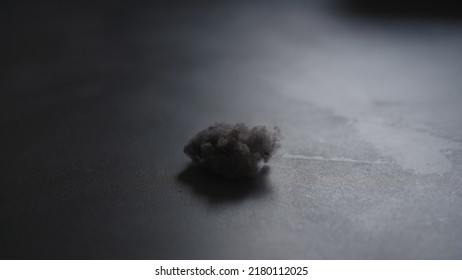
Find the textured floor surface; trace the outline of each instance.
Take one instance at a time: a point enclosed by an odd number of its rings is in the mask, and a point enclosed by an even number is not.
[[[311,1],[172,1],[169,5],[147,1],[94,1],[75,4],[3,2],[1,12],[2,29],[0,104],[0,218],[1,258],[129,258],[182,259],[265,258],[352,259],[462,258],[462,19],[451,14],[393,12],[396,6],[377,14],[355,1]],[[193,134],[217,121],[280,126],[284,137],[282,148],[259,178],[243,182],[225,181],[192,167],[181,150]]]

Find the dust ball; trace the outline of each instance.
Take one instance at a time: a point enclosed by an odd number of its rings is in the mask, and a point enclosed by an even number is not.
[[[266,163],[280,146],[280,141],[281,137],[279,128],[269,129],[264,126],[257,126],[250,128],[242,123],[232,125],[224,123],[218,123],[201,131],[190,140],[188,144],[184,147],[184,153],[190,157],[195,163],[202,164],[210,170],[229,178],[237,178],[256,175],[260,169],[262,161]]]

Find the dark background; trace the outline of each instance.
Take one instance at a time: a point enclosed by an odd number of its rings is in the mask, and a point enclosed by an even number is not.
[[[462,26],[461,13],[452,1],[342,1],[2,1],[0,5],[1,34],[0,137],[0,256],[4,259],[295,259],[460,259],[462,255]],[[284,136],[283,146],[263,174],[253,180],[227,181],[191,166],[182,150],[190,136],[217,121],[280,126]]]

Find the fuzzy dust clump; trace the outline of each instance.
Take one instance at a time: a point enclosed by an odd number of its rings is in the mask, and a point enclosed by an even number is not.
[[[275,127],[271,131],[264,126],[257,126],[250,128],[244,124],[240,123],[233,125],[222,123],[218,123],[201,131],[188,142],[183,151],[196,163],[202,164],[210,170],[229,178],[237,178],[256,175],[260,169],[262,161],[266,163],[280,146],[280,141],[281,137],[279,128]]]

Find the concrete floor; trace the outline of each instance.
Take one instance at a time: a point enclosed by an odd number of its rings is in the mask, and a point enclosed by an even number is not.
[[[102,259],[462,259],[462,21],[459,17],[390,11],[376,16],[346,1],[286,1],[276,3],[263,1],[175,1],[169,4],[138,1],[88,2],[21,5],[15,2],[3,4],[1,57],[3,61],[0,110],[0,152],[1,188],[0,193],[1,257],[5,259]],[[190,166],[182,150],[190,136],[217,121],[280,126],[284,137],[282,148],[269,163],[268,173],[249,181],[227,181]]]

